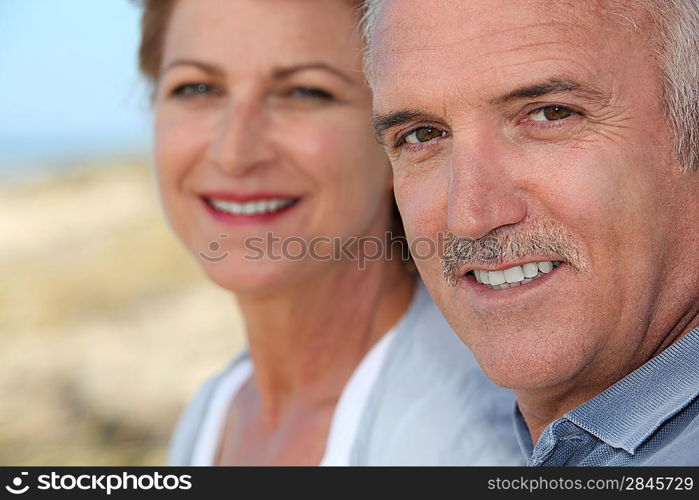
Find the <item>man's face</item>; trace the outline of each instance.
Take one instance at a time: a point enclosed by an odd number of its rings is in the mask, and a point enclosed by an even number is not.
[[[446,261],[437,255],[416,262],[429,290],[455,330],[475,354],[487,374],[497,382],[511,388],[536,389],[585,383],[593,393],[629,372],[657,352],[674,323],[695,279],[687,277],[698,233],[693,224],[699,214],[692,194],[697,192],[697,175],[683,175],[671,152],[672,137],[662,108],[659,72],[653,61],[646,36],[653,28],[644,25],[636,34],[626,16],[594,11],[586,2],[485,0],[466,2],[455,0],[387,0],[371,47],[376,128],[393,164],[396,196],[410,240],[447,234],[466,239],[447,246]]]

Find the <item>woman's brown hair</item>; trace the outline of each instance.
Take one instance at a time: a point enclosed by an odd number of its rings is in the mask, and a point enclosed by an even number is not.
[[[177,0],[140,0],[138,3],[142,6],[143,10],[141,21],[141,41],[139,51],[139,67],[142,74],[153,83],[158,79],[162,60],[165,38],[170,18],[176,4]]]

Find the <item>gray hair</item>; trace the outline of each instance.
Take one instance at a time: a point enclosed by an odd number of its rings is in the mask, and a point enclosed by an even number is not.
[[[675,135],[675,153],[685,172],[699,171],[699,0],[642,0],[643,5],[658,26],[656,46],[657,54],[663,78],[663,93],[665,112],[673,128]]]
[[[657,27],[654,43],[656,54],[662,77],[662,89],[665,113],[674,132],[674,152],[685,173],[699,170],[699,0],[636,0],[636,3],[650,15]],[[365,56],[364,61],[366,77],[370,84],[373,78],[372,67],[372,45],[379,16],[385,0],[366,0],[362,22],[362,29],[365,42]]]
[[[367,81],[371,84],[373,79],[372,62],[372,53],[371,48],[381,8],[383,5],[383,0],[366,0],[363,7],[363,12],[360,26],[364,42],[364,56],[363,61],[364,67],[364,71]]]

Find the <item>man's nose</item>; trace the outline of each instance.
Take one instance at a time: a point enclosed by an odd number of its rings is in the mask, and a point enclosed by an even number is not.
[[[525,218],[527,213],[527,206],[524,192],[517,181],[511,163],[513,155],[506,150],[509,146],[503,139],[482,135],[477,140],[461,141],[455,138],[452,151],[448,200],[447,229],[458,236],[476,239],[484,236],[499,227],[517,224]]]
[[[243,175],[254,168],[272,162],[276,156],[269,137],[268,119],[263,104],[254,102],[238,102],[232,101],[222,112],[215,126],[214,136],[207,151],[207,158],[220,169],[229,175]]]

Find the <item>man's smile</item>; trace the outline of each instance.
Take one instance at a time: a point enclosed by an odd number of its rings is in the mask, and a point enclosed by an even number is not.
[[[544,275],[553,271],[553,269],[561,265],[562,261],[541,261],[539,262],[529,262],[522,265],[517,265],[501,270],[495,270],[475,269],[465,274],[472,277],[479,283],[491,289],[502,290],[528,284]]]

